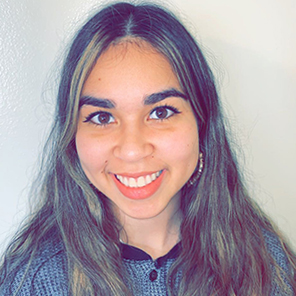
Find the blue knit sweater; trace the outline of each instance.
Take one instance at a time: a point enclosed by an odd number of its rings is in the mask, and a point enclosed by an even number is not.
[[[66,296],[70,295],[67,280],[67,260],[61,244],[56,244],[48,243],[46,248],[43,249],[39,256],[35,258],[21,287],[17,294],[19,296]],[[179,245],[177,245],[166,255],[153,261],[150,256],[143,251],[127,245],[122,244],[122,255],[124,264],[134,285],[135,296],[167,296],[166,280],[169,269],[179,253]],[[287,258],[280,245],[278,239],[274,236],[269,234],[265,234],[267,247],[269,251],[278,264],[282,267],[284,271],[288,272],[288,263]],[[12,296],[16,292],[19,285],[23,279],[23,275],[27,268],[25,265],[20,267],[16,276],[12,279],[8,276],[5,282],[0,288],[0,296]],[[293,295],[293,293],[282,292],[274,283],[271,295],[278,296]]]

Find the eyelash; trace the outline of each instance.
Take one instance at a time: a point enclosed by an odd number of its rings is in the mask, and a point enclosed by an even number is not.
[[[107,125],[111,123],[115,121],[113,115],[108,112],[102,111],[99,111],[92,113],[87,116],[83,122],[90,122],[98,126],[102,126],[102,127]],[[108,122],[104,123],[97,123],[93,121],[95,120],[93,120],[95,116],[99,116],[97,115],[105,115],[109,116],[109,118]],[[111,122],[110,121],[111,118],[114,120]]]
[[[103,127],[110,124],[111,123],[115,122],[115,120],[111,113],[103,111],[96,111],[98,112],[94,112],[88,115],[83,122],[90,122],[98,126],[102,126]],[[165,109],[169,114],[170,115],[165,114],[167,115],[163,118],[149,118],[153,120],[158,120],[162,121],[168,119],[174,115],[177,114],[181,113],[178,109],[172,106],[167,105],[164,105],[156,107],[150,112],[149,117],[155,112],[160,110],[161,109]],[[109,116],[108,121],[109,122],[103,123],[97,123],[93,120],[95,116],[99,116],[97,115],[105,115]],[[168,110],[172,113],[170,113],[166,110]],[[110,122],[111,118],[113,120]]]
[[[150,112],[150,116],[155,112],[161,109],[165,109],[171,111],[172,113],[168,116],[167,116],[164,118],[151,118],[154,119],[162,121],[167,119],[176,114],[182,113],[178,110],[178,109],[172,106],[166,105],[161,105],[163,106],[159,106],[155,108]]]

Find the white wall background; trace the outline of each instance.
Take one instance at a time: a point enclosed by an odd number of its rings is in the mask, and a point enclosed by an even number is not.
[[[243,147],[245,155],[245,169],[250,185],[250,191],[252,195],[272,217],[296,247],[296,127],[296,0],[174,0],[166,3],[177,12],[193,33],[201,42],[219,78],[222,98],[235,133]],[[58,72],[56,61],[76,26],[80,25],[92,8],[99,6],[96,0],[0,0],[0,191],[0,250],[17,227],[27,210],[28,186],[51,119],[56,88],[55,77]]]

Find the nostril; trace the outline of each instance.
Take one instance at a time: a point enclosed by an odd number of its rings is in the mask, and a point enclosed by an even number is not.
[[[134,162],[151,155],[154,150],[154,146],[152,143],[153,138],[150,132],[144,126],[139,124],[135,122],[131,123],[132,122],[128,123],[122,124],[122,127],[118,134],[116,141],[114,144],[114,153],[115,157],[119,158],[126,161],[130,161]]]

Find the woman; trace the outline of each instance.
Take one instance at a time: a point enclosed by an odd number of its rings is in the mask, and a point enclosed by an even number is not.
[[[196,42],[173,15],[158,6],[118,3],[106,7],[85,24],[75,37],[65,62],[59,89],[55,122],[47,144],[38,195],[42,199],[39,207],[8,248],[1,269],[1,295],[246,295],[293,295],[296,290],[295,276],[296,256],[267,217],[248,196],[227,138],[213,76]]]

